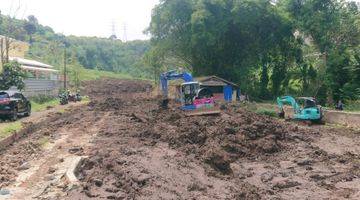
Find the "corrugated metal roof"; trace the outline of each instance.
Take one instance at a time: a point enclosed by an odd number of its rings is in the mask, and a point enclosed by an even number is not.
[[[31,70],[40,71],[55,72],[60,72],[57,70],[47,68],[43,68],[28,66],[22,65],[21,68]]]
[[[227,83],[220,81],[214,81],[210,80],[212,81],[199,82],[202,84],[200,85],[207,86],[224,86],[228,85]]]
[[[201,85],[208,86],[223,86],[230,85],[236,88],[240,88],[239,87],[238,85],[234,83],[221,78],[217,76],[205,76],[203,77],[195,77],[195,80],[199,82]],[[169,85],[172,86],[176,86],[180,85],[185,82],[184,81],[179,79],[180,80],[175,80],[169,81]]]
[[[222,83],[227,83],[225,84],[230,85],[237,88],[240,87],[237,84],[230,81],[224,79],[217,76],[203,76],[205,77],[200,77],[194,78],[198,81],[203,85],[214,86],[222,86],[226,85]]]
[[[46,64],[33,60],[26,59],[17,57],[10,57],[9,60],[11,61],[15,61],[22,65],[30,66],[34,67],[49,68],[54,68],[53,66]]]

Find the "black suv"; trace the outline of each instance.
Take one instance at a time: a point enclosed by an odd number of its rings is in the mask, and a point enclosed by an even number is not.
[[[19,92],[7,91],[0,91],[0,117],[1,117],[5,116],[10,118],[11,120],[16,121],[19,115],[24,116],[30,116],[31,112],[31,104],[29,100],[20,93]]]

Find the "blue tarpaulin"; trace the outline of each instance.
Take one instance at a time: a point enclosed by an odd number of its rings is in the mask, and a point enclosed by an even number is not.
[[[225,101],[230,102],[232,101],[232,96],[233,92],[232,87],[231,85],[226,85],[228,86],[224,86],[224,97]]]

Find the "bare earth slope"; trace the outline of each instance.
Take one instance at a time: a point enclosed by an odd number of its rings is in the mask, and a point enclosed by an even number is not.
[[[220,116],[187,117],[174,106],[168,110],[159,110],[156,98],[150,97],[151,85],[143,81],[115,80],[100,80],[87,83],[85,92],[90,95],[91,103],[54,118],[48,127],[43,126],[35,130],[33,134],[15,144],[7,150],[0,153],[0,160],[12,163],[11,167],[3,169],[0,179],[1,187],[8,187],[17,199],[21,199],[21,195],[27,194],[28,199],[148,199],[360,199],[360,131],[341,128],[333,128],[325,126],[304,127],[249,112],[235,105],[228,105]],[[76,188],[68,186],[56,176],[62,168],[60,163],[75,155],[87,157],[77,173],[82,185]],[[15,176],[22,172],[18,168],[26,161],[39,156],[48,161],[32,161],[31,166],[39,165],[38,170],[34,169],[30,177],[21,181]],[[50,135],[51,147],[46,149],[38,142],[44,133]],[[53,180],[49,179],[49,173],[54,175]],[[5,177],[4,170],[10,171]]]

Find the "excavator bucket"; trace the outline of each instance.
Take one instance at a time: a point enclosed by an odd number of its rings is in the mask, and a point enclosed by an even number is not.
[[[195,100],[195,101],[193,105],[184,106],[183,105],[182,110],[184,110],[187,116],[193,116],[212,115],[218,115],[221,113],[220,109],[216,106],[214,100],[211,98],[203,98],[205,99],[201,99]]]
[[[221,110],[219,108],[213,107],[211,108],[202,108],[189,111],[184,111],[186,112],[186,116],[196,116],[213,115],[219,115],[221,114]]]

